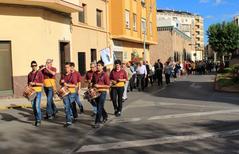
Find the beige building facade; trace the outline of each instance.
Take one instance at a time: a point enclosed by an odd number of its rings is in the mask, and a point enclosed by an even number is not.
[[[191,54],[192,47],[189,45],[191,41],[191,37],[188,36],[184,33],[173,26],[169,26],[165,27],[159,27],[157,28],[158,32],[158,43],[159,44],[150,46],[150,50],[154,53],[150,55],[151,62],[156,62],[159,58],[163,64],[164,63],[168,60],[170,59],[176,61],[174,62],[180,61],[182,62],[188,59],[190,59],[192,55]]]
[[[100,51],[105,48],[109,48],[109,42],[110,44],[108,29],[108,2],[104,0],[82,0],[77,2],[83,9],[79,12],[72,13],[72,40],[73,44],[72,49],[72,54],[73,58],[72,61],[76,62],[77,69],[79,70],[81,74],[85,74],[85,73],[90,67],[90,62],[96,61],[100,59]]]
[[[192,13],[183,11],[167,10],[163,10],[159,9],[158,11],[157,9],[157,27],[173,26],[190,37],[192,38],[190,43],[188,44],[191,46],[192,50],[191,49],[192,55],[191,60],[195,61],[204,59],[203,58],[204,53],[204,21],[203,17],[200,16]]]
[[[233,22],[237,25],[239,26],[239,15],[233,17]]]
[[[0,97],[15,97],[22,96],[22,93],[27,81],[27,75],[31,69],[30,64],[31,60],[36,60],[39,65],[44,64],[47,58],[51,58],[54,59],[54,65],[58,71],[62,69],[62,66],[65,60],[71,60],[74,55],[71,55],[70,51],[72,50],[72,36],[71,13],[80,11],[82,9],[78,5],[64,1],[58,0],[53,1],[39,0],[30,0],[26,1],[18,0],[0,0],[0,22],[1,20],[0,29],[1,27],[0,36],[0,68],[1,72],[0,83]]]

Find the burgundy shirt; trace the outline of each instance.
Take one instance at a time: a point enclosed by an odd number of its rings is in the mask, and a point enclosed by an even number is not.
[[[45,79],[55,79],[55,75],[52,75],[47,69],[43,69],[42,72],[44,76]],[[55,72],[58,70],[54,67],[51,67],[50,70]]]
[[[91,69],[90,72],[89,70],[86,74],[86,80],[91,81],[94,73]]]
[[[125,70],[122,69],[118,71],[115,70],[117,69],[113,69],[110,74],[110,80],[113,80],[118,81],[120,79],[124,79],[128,80],[127,74]]]
[[[78,82],[78,75],[75,73],[71,73],[67,75],[66,74],[61,77],[61,80],[65,80],[63,81],[68,84],[72,84],[76,85]]]
[[[73,73],[76,77],[77,75],[77,82],[81,82],[82,78],[81,74],[79,73],[81,72],[75,71]]]
[[[105,85],[110,85],[110,83],[109,76],[104,71],[101,73],[98,72],[100,71],[97,71],[93,73],[92,80],[93,86],[94,84]]]
[[[44,77],[41,71],[37,71],[35,72],[31,71],[28,75],[28,84],[31,82],[39,83],[43,83],[44,81]]]

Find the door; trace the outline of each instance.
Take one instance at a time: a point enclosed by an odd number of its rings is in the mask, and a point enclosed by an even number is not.
[[[70,43],[68,42],[60,42],[60,69],[61,73],[64,73],[64,67],[66,62],[70,62],[71,61],[70,56]]]
[[[0,79],[0,94],[3,93],[13,93],[13,89],[12,72],[12,66],[11,49],[11,42],[9,41],[0,41],[0,68],[1,72]]]
[[[86,72],[86,56],[85,52],[78,52],[78,71],[82,74],[80,75],[84,75]]]
[[[91,49],[91,62],[96,62],[97,60],[97,54],[96,49]]]

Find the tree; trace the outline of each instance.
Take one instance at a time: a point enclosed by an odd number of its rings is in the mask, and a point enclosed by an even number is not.
[[[209,39],[209,43],[212,48],[219,56],[223,56],[227,54],[233,54],[239,47],[239,27],[235,24],[232,22],[221,22],[223,23],[219,23],[211,25],[208,30],[207,33]]]

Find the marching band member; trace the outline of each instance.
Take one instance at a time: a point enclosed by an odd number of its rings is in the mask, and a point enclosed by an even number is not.
[[[104,104],[106,99],[107,92],[109,88],[110,82],[109,77],[106,72],[103,71],[104,63],[103,61],[98,61],[97,64],[97,70],[98,71],[94,72],[92,79],[92,85],[101,93],[99,97],[97,98],[96,99],[97,108],[97,112],[95,120],[95,125],[93,125],[94,128],[98,128],[100,127],[101,117],[103,117],[103,122],[106,122],[108,117],[107,113],[104,108]]]
[[[88,87],[92,87],[91,86],[92,77],[94,73],[97,69],[96,67],[96,63],[94,62],[93,61],[90,65],[90,69],[91,70],[87,71],[85,78],[85,82],[89,83],[88,84]],[[90,102],[92,106],[93,110],[92,118],[93,117],[95,116],[97,112],[97,108],[95,100],[91,100]]]
[[[57,72],[56,68],[52,66],[53,59],[47,59],[46,63],[46,67],[42,70],[42,72],[44,76],[44,90],[46,94],[47,98],[47,102],[46,115],[45,119],[53,119],[55,117],[57,110],[56,106],[53,100],[54,93],[56,90],[56,80],[55,82],[56,76],[56,72]]]
[[[72,114],[71,105],[73,101],[74,103],[76,96],[76,91],[78,80],[78,76],[74,73],[71,72],[71,70],[70,63],[66,62],[68,63],[65,63],[65,70],[66,74],[61,77],[61,85],[68,88],[70,92],[70,94],[69,94],[63,98],[64,105],[66,117],[66,124],[63,126],[67,127],[71,125],[72,125]]]
[[[115,67],[111,72],[110,75],[110,79],[112,84],[111,91],[111,97],[113,104],[115,112],[115,116],[120,116],[122,111],[122,105],[125,82],[129,79],[127,79],[127,75],[126,71],[121,68],[121,62],[120,60],[116,60],[114,63]]]
[[[38,127],[40,126],[41,122],[41,110],[40,106],[42,93],[42,89],[43,85],[44,77],[41,71],[37,70],[37,65],[36,61],[32,61],[31,64],[32,70],[28,75],[28,85],[33,87],[33,88],[36,92],[36,96],[34,100],[32,102],[32,106],[35,118],[35,126]]]
[[[77,71],[75,69],[75,63],[71,62],[70,64],[71,68],[71,73],[73,73],[76,77],[77,75],[77,84],[78,84],[76,88],[76,91],[75,100],[76,101],[72,102],[72,107],[73,117],[76,119],[78,116],[76,107],[76,103],[77,103],[82,114],[83,112],[83,106],[80,100],[80,96],[79,98],[80,94],[81,80],[81,74]]]

